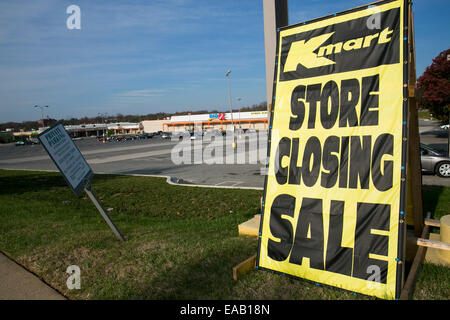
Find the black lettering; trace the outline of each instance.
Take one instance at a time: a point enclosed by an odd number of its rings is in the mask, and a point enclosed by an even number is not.
[[[302,165],[302,172],[303,182],[305,186],[309,187],[313,186],[316,182],[318,178],[320,169],[321,157],[321,145],[319,139],[316,137],[310,137],[307,142],[304,151]],[[311,157],[313,158],[312,167],[310,169],[311,161]]]
[[[296,200],[293,196],[286,194],[281,194],[275,198],[271,207],[270,222],[269,223],[271,234],[275,237],[281,240],[279,241],[275,241],[269,238],[268,241],[268,256],[277,261],[283,261],[287,259],[292,248],[293,242],[293,228],[289,220],[281,218],[283,214],[292,217],[294,217],[295,204]]]
[[[320,115],[321,121],[323,128],[327,129],[331,129],[335,125],[339,112],[339,89],[337,85],[334,81],[330,81],[325,84],[322,90],[320,101]],[[329,108],[329,101],[331,101],[331,108]]]
[[[293,91],[291,97],[291,112],[295,117],[290,116],[289,129],[292,130],[297,130],[301,127],[304,120],[305,114],[305,106],[304,102],[298,99],[305,99],[305,95],[306,87],[302,85],[298,85]]]
[[[285,184],[287,182],[288,174],[288,168],[286,167],[282,167],[282,160],[284,156],[289,156],[290,154],[291,145],[291,141],[288,137],[283,137],[280,141],[278,147],[277,146],[277,151],[278,159],[277,157],[278,162],[275,166],[275,174],[277,182],[281,185]]]
[[[309,104],[308,130],[309,129],[311,129],[315,128],[316,115],[317,103],[320,99],[321,89],[321,84],[315,84],[313,85],[308,85],[307,91],[306,100]]]
[[[374,144],[372,159],[372,180],[375,187],[380,191],[385,191],[391,189],[393,184],[393,161],[384,161],[383,170],[383,175],[381,172],[381,163],[383,155],[388,154],[393,156],[393,135],[385,133],[379,136],[376,140]]]
[[[339,138],[336,136],[329,136],[324,143],[322,159],[322,167],[329,172],[322,171],[321,176],[321,186],[325,188],[332,188],[336,184],[338,176],[339,162],[338,157],[331,153],[339,153]]]
[[[301,265],[303,257],[308,257],[310,261],[310,267],[315,269],[324,270],[324,260],[323,251],[324,244],[322,203],[322,199],[303,198],[297,224],[294,243],[289,262],[296,264]]]
[[[339,187],[342,188],[347,188],[348,180],[349,152],[349,137],[341,137],[341,151],[340,156],[339,177]]]
[[[339,123],[339,127],[347,127],[347,125],[350,127],[358,126],[358,122],[356,110],[356,105],[358,104],[360,92],[360,87],[359,83],[357,79],[350,79],[346,80],[341,80],[341,98]]]
[[[359,136],[352,136],[350,143],[350,158],[349,181],[349,188],[358,188],[358,176],[361,185],[361,189],[369,189],[370,171],[371,149],[371,136],[363,136],[363,144],[361,147],[361,140]]]
[[[353,267],[353,277],[363,279],[367,279],[372,274],[368,272],[368,267],[374,265],[380,267],[380,283],[386,283],[388,261],[369,258],[369,253],[386,256],[388,255],[388,247],[389,237],[386,235],[374,234],[372,229],[385,231],[389,231],[390,205],[363,203],[358,203],[357,208],[357,218],[355,234],[354,262]]]
[[[289,184],[300,184],[301,176],[301,167],[297,166],[298,157],[299,145],[299,138],[293,138],[292,141],[292,149],[290,158],[289,173]]]
[[[345,275],[351,275],[353,248],[342,247],[342,242],[344,207],[345,202],[332,200],[330,207],[330,214],[326,259],[326,270],[329,271]]]
[[[379,74],[376,75],[362,78],[362,92],[361,103],[360,126],[373,126],[378,125],[378,110],[372,110],[374,109],[378,109],[379,105],[379,94],[369,94],[379,91]]]

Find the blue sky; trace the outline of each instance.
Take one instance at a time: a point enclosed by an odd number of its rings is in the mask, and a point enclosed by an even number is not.
[[[266,100],[265,87],[265,65],[262,0],[150,0],[144,1],[122,0],[84,1],[40,0],[0,0],[0,122],[38,120],[42,114],[33,105],[48,105],[46,112],[51,118],[64,119],[72,117],[95,116],[99,113],[145,114],[149,113],[212,109],[225,110],[229,109],[226,70],[231,69],[231,88],[234,107],[253,105]],[[450,12],[448,0],[415,0],[414,5],[416,37],[417,74],[420,75],[435,56],[449,47]],[[348,0],[289,0],[289,20],[291,24],[311,19],[365,4],[372,1]],[[81,30],[68,30],[66,8],[73,3],[81,8]]]

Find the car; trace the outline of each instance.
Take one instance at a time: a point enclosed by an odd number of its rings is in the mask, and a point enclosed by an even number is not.
[[[150,139],[154,136],[153,135],[152,133],[143,133],[138,135],[137,134],[137,139],[141,140],[142,139]]]
[[[423,172],[428,172],[433,173],[441,177],[446,178],[450,178],[450,158],[445,155],[445,153],[436,150],[429,146],[424,144],[420,144],[421,164]]]
[[[15,143],[16,146],[33,145],[38,144],[38,143],[32,140],[26,139],[24,140],[20,140]]]
[[[219,130],[215,129],[211,130],[209,130],[204,132],[203,136],[206,137],[211,137],[209,136],[213,137],[211,136],[217,137],[222,136],[222,134]]]
[[[202,139],[203,133],[202,131],[193,131],[191,132],[190,133],[190,138],[191,140]]]
[[[449,130],[449,124],[445,124],[443,125],[442,125],[439,127],[443,130]]]
[[[170,133],[165,133],[165,132],[161,134],[161,138],[164,139],[170,139],[171,137]]]
[[[171,140],[173,141],[178,140],[180,141],[186,138],[186,139],[191,137],[191,133],[188,131],[182,131],[178,132],[173,132],[171,135]]]
[[[36,138],[30,138],[30,144],[35,145],[40,144],[40,141]]]
[[[186,139],[191,137],[191,133],[188,131],[182,131],[178,132],[174,132],[168,133],[169,135],[168,139],[171,139],[173,141],[179,140],[180,141],[186,138]]]

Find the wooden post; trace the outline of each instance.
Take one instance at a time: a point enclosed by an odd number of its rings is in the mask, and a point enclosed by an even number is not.
[[[418,128],[418,120],[417,103],[415,95],[416,76],[415,59],[414,25],[414,20],[412,8],[412,1],[409,1],[408,11],[409,9],[408,36],[409,70],[408,89],[409,93],[408,116],[408,169],[407,176],[410,192],[408,201],[410,201],[412,205],[412,210],[408,213],[413,217],[414,223],[414,232],[417,238],[421,236],[424,226],[422,199],[422,181],[420,157],[420,138]]]
[[[419,246],[417,251],[412,265],[409,272],[406,282],[401,291],[400,300],[405,300],[410,299],[412,295],[417,274],[419,267],[422,262],[424,258],[426,253],[427,247],[423,246]],[[429,238],[429,226],[425,226],[421,235],[423,239]]]

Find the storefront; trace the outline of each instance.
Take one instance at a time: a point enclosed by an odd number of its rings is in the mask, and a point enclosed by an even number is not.
[[[172,116],[169,121],[163,122],[163,132],[173,132],[191,130],[219,130],[221,131],[232,130],[233,126],[237,129],[239,128],[243,129],[266,130],[268,121],[268,115],[267,111],[256,111],[252,112],[243,112],[223,113],[200,114],[196,115]]]

